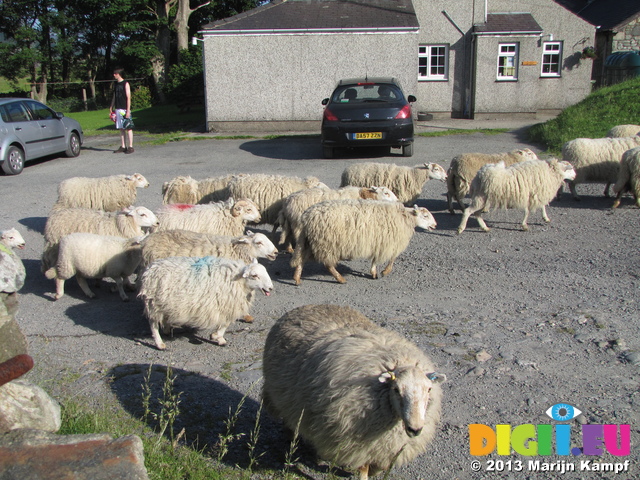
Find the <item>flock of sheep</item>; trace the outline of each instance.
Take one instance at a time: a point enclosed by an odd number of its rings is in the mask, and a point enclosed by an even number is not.
[[[142,174],[89,178],[69,178],[59,185],[58,198],[45,225],[42,272],[56,283],[56,301],[64,295],[64,283],[74,275],[86,296],[93,297],[87,279],[112,278],[123,301],[130,300],[124,289],[138,291],[157,349],[167,348],[160,335],[182,327],[211,331],[212,342],[225,346],[224,332],[234,320],[254,321],[249,312],[257,291],[269,296],[274,288],[266,268],[257,259],[274,260],[279,251],[267,235],[247,231],[247,224],[273,224],[273,238],[280,227],[279,245],[290,252],[294,282],[300,285],[303,265],[312,260],[323,264],[340,284],[346,281],[335,267],[340,261],[358,258],[371,261],[371,277],[390,274],[395,259],[406,249],[417,226],[428,231],[437,225],[429,210],[413,205],[429,178],[447,182],[448,209],[454,214],[453,200],[464,213],[457,233],[463,233],[472,214],[484,230],[489,230],[481,214],[497,207],[525,210],[522,228],[526,231],[529,212],[541,208],[544,221],[550,221],[544,208],[560,191],[566,181],[576,199],[575,185],[589,181],[614,185],[616,208],[623,193],[630,191],[640,205],[640,126],[626,126],[620,137],[572,140],[563,147],[563,160],[538,158],[529,148],[496,154],[462,154],[453,159],[448,170],[434,163],[409,167],[370,162],[353,164],[343,172],[341,187],[333,190],[314,177],[303,178],[261,174],[240,174],[199,180],[181,175],[162,185],[163,206],[155,212],[135,204],[137,189],[150,186]],[[307,305],[290,311],[277,321],[267,336],[263,360],[264,379],[263,396],[267,409],[312,445],[321,457],[358,472],[361,479],[416,458],[436,432],[442,393],[439,384],[445,378],[422,351],[402,337],[376,325],[353,308],[330,305]],[[15,229],[1,232],[0,256],[25,243]],[[466,207],[463,200],[467,194],[472,198]],[[386,264],[379,275],[378,264]],[[16,266],[12,279],[20,273]]]

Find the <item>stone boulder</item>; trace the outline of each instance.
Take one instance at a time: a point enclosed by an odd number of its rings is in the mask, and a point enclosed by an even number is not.
[[[34,429],[57,433],[61,425],[61,416],[60,405],[41,388],[23,380],[15,380],[0,386],[0,433],[21,428]]]

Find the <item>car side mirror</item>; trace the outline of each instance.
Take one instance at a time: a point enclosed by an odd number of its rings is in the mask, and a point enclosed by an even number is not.
[[[329,102],[329,98],[324,98],[326,99],[323,99],[321,103],[326,106]]]
[[[409,103],[413,103],[417,101],[416,97],[413,95],[409,95],[407,99]]]
[[[60,112],[56,112],[55,114],[56,118],[61,119],[64,117],[64,114]]]

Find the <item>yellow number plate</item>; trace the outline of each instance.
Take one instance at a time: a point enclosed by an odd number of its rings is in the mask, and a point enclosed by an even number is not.
[[[382,139],[382,132],[366,132],[364,133],[355,133],[354,137],[356,140],[363,139]]]

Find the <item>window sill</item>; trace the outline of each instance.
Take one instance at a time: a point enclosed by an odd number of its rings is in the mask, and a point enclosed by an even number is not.
[[[450,80],[446,78],[445,79],[439,78],[432,78],[434,79],[427,78],[423,78],[422,77],[418,78],[419,83],[420,82],[447,82]]]

